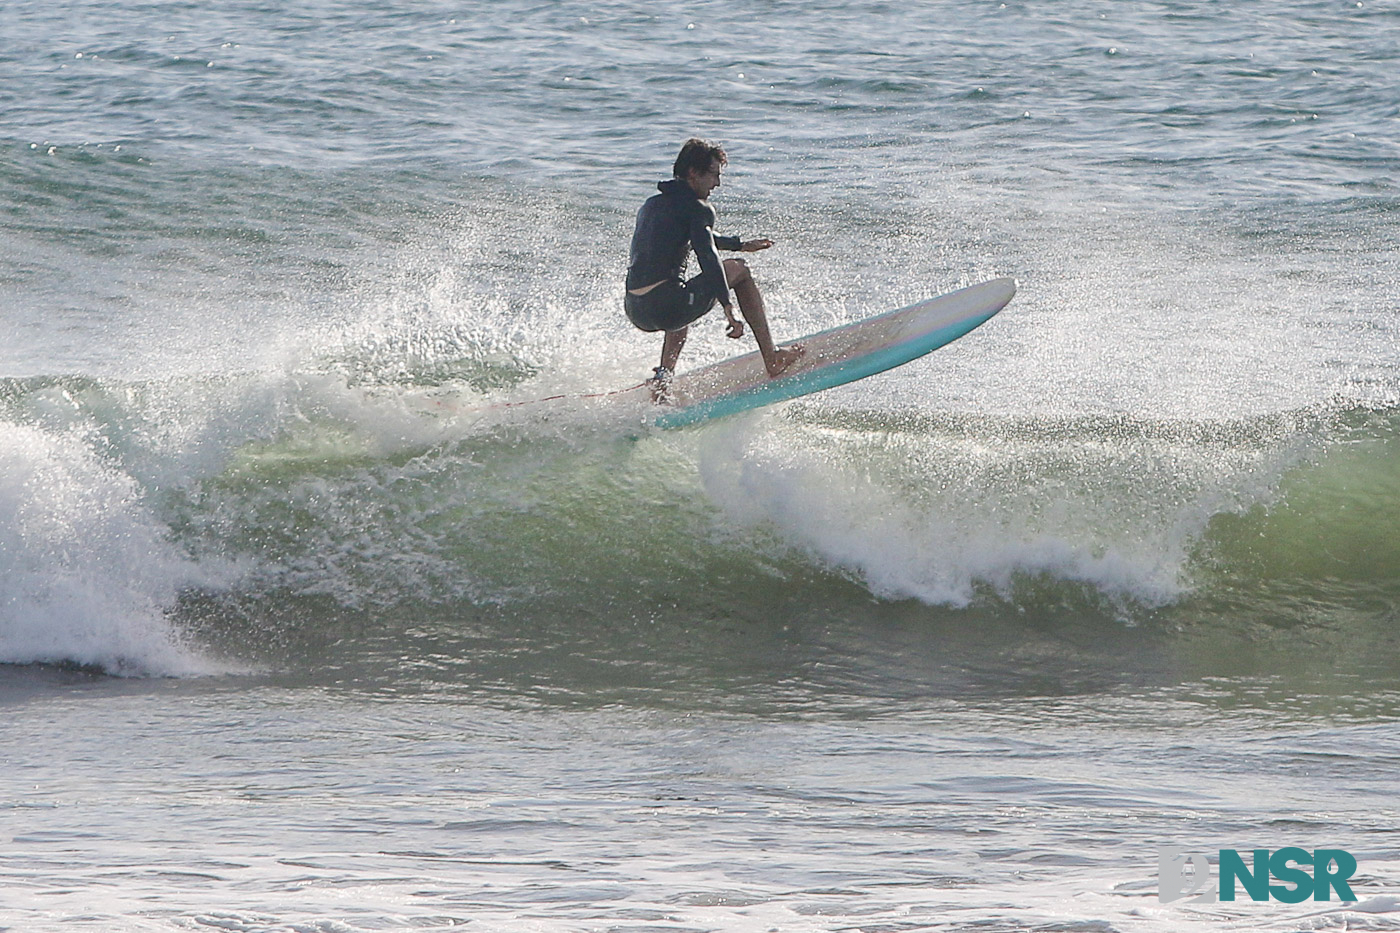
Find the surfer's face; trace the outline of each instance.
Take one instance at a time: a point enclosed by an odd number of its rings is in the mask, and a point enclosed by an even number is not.
[[[693,169],[689,172],[687,181],[699,198],[706,199],[714,189],[720,186],[721,182],[722,165],[716,160],[712,160],[708,171],[702,172]]]

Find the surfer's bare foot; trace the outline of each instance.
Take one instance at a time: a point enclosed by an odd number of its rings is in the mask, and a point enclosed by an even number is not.
[[[775,348],[772,363],[766,366],[770,379],[781,375],[786,371],[805,354],[805,348],[798,344]]]

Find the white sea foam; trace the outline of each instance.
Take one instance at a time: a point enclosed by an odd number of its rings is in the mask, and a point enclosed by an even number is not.
[[[209,575],[167,541],[168,530],[146,509],[138,484],[100,457],[101,437],[76,430],[56,435],[32,426],[5,424],[0,430],[0,660],[7,663],[75,663],[123,674],[183,675],[215,671],[218,667],[185,644],[166,617],[183,585],[208,581]]]
[[[1113,431],[1029,426],[992,419],[974,428],[844,429],[766,415],[710,434],[699,449],[700,470],[707,492],[735,523],[771,525],[785,541],[857,576],[881,598],[913,598],[936,604],[966,606],[983,586],[1008,596],[1019,577],[1042,575],[1086,584],[1111,599],[1152,607],[1167,604],[1192,589],[1193,549],[1215,515],[1267,500],[1281,474],[1302,455],[1295,445],[1259,440],[1186,439],[1144,428],[1115,437]]]

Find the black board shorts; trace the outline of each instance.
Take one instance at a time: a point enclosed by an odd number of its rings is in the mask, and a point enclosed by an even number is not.
[[[698,276],[685,283],[675,280],[664,281],[644,295],[626,294],[624,303],[627,316],[635,326],[644,331],[676,331],[687,326],[706,314],[714,307],[717,299],[713,296],[703,296],[699,290],[703,287]]]

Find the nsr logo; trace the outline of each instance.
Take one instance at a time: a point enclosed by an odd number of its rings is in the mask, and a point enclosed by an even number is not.
[[[1299,903],[1311,897],[1314,901],[1329,901],[1334,890],[1341,901],[1355,901],[1356,897],[1347,881],[1357,870],[1356,858],[1342,849],[1318,849],[1312,852],[1296,847],[1285,847],[1272,852],[1266,849],[1253,849],[1252,870],[1236,850],[1228,849],[1218,851],[1219,885],[1211,886],[1210,867],[1205,853],[1177,848],[1159,849],[1159,902],[1168,903],[1196,895],[1189,903],[1211,903],[1236,901],[1236,883],[1256,902],[1273,899],[1287,903]],[[1312,866],[1311,873],[1301,866]],[[1280,883],[1271,885],[1270,878]]]

